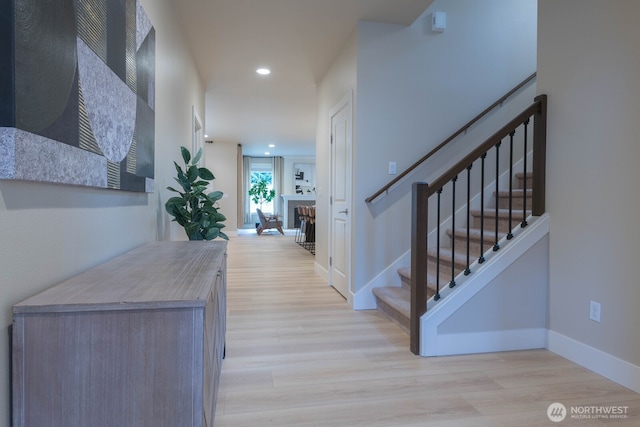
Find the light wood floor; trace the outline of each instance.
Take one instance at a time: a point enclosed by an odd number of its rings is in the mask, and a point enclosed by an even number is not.
[[[227,350],[223,366],[215,422],[216,427],[309,426],[329,427],[338,426],[540,426],[561,425],[590,426],[640,426],[640,396],[546,350],[541,350],[432,358],[422,358],[409,353],[408,336],[375,311],[352,311],[344,299],[314,273],[312,255],[295,244],[292,236],[266,235],[233,236],[229,244]],[[562,423],[552,423],[547,416],[547,409],[552,402],[559,402],[567,406],[628,406],[628,418],[615,420],[566,418]]]

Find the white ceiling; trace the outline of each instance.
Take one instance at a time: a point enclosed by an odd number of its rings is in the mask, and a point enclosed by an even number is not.
[[[174,4],[206,89],[205,131],[211,140],[241,142],[244,155],[263,156],[268,149],[272,156],[315,156],[316,86],[360,20],[408,25],[414,22],[434,0],[174,0]],[[254,71],[263,65],[273,70],[270,76],[259,76]],[[266,148],[271,142],[276,148]]]

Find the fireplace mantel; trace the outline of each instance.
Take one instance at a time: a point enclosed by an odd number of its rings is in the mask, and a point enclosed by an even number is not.
[[[288,230],[294,228],[294,216],[292,212],[298,204],[306,204],[304,205],[314,204],[316,198],[315,194],[302,195],[298,194],[292,195],[281,195],[284,202],[284,209],[283,223]]]

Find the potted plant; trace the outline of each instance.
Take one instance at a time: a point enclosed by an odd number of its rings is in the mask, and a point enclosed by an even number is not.
[[[170,191],[178,193],[179,196],[171,197],[165,204],[166,211],[175,218],[172,220],[184,227],[189,240],[211,240],[218,237],[228,240],[228,236],[220,230],[226,226],[222,223],[227,219],[222,213],[218,212],[217,201],[223,197],[223,193],[219,191],[206,193],[209,183],[215,179],[211,171],[206,168],[197,165],[202,155],[202,147],[193,158],[187,148],[181,146],[181,152],[185,165],[184,171],[175,161],[174,163],[177,173],[176,181],[180,184],[182,191],[167,187]]]
[[[260,210],[262,210],[263,203],[267,202],[268,203],[272,201],[275,197],[275,189],[269,189],[268,186],[269,183],[263,176],[255,181],[249,190],[249,194],[253,202],[260,205]]]

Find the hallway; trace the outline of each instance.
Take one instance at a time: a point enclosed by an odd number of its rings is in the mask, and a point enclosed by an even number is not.
[[[217,405],[215,425],[232,427],[295,426],[341,427],[346,426],[550,426],[546,410],[552,402],[562,402],[565,406],[600,405],[628,406],[628,418],[611,420],[597,419],[566,419],[561,425],[598,426],[637,425],[640,415],[640,396],[552,353],[543,350],[435,358],[421,358],[410,353],[408,335],[375,311],[353,311],[339,294],[314,273],[313,256],[295,243],[292,236],[249,234],[231,238],[228,251],[228,286],[227,347]]]

